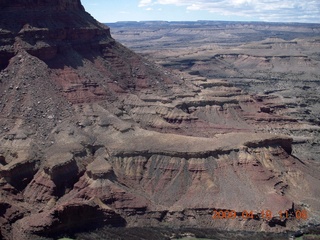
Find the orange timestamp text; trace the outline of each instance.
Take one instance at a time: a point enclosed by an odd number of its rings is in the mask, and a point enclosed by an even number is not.
[[[272,211],[268,210],[262,210],[262,211],[258,213],[254,213],[253,211],[249,211],[245,210],[241,212],[237,212],[234,210],[214,210],[212,215],[212,219],[232,219],[241,218],[246,220],[247,219],[260,219],[271,220],[275,217],[280,218],[280,220],[283,220],[291,218],[295,218],[299,220],[307,220],[308,218],[308,212],[305,210],[294,210],[296,211],[291,210],[279,211],[275,215]]]

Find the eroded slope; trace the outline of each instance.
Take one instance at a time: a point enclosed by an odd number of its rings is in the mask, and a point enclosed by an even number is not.
[[[260,210],[268,208],[272,211],[306,209],[310,217],[306,222],[318,222],[319,203],[318,198],[320,182],[317,170],[312,163],[292,156],[292,139],[287,136],[255,132],[272,120],[276,126],[301,126],[295,119],[272,113],[261,99],[247,94],[240,89],[221,79],[183,78],[152,64],[121,45],[111,38],[109,29],[98,23],[85,12],[79,1],[1,1],[1,53],[2,59],[0,76],[1,108],[0,189],[0,209],[1,237],[8,239],[29,239],[32,235],[50,237],[87,230],[108,225],[119,227],[142,226],[173,226],[217,227],[226,229],[281,231],[287,229],[296,229],[299,225],[294,216],[282,221],[277,216],[268,221],[259,217]],[[242,219],[213,221],[211,216],[214,209],[229,209],[240,213],[244,210],[252,210],[259,221],[253,221]],[[9,16],[14,19],[6,22]]]

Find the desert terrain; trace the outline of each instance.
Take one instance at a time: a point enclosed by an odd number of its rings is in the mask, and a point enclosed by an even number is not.
[[[310,159],[319,161],[320,144],[319,140],[320,108],[319,92],[320,88],[320,24],[286,23],[236,22],[203,21],[193,22],[150,22],[126,22],[110,23],[113,37],[126,46],[141,54],[147,58],[169,69],[179,73],[183,78],[185,73],[190,79],[197,78],[205,82],[205,79],[221,79],[245,91],[249,94],[254,94],[258,97],[269,99],[267,104],[268,111],[291,117],[310,126],[293,128],[284,126],[274,128],[272,123],[265,125],[260,131],[275,133],[284,133],[293,137],[293,150],[294,154],[304,159]]]
[[[98,22],[87,13],[79,0],[15,0],[0,2],[0,239],[58,239],[64,237],[80,239],[140,239],[144,237],[170,239],[191,236],[206,238],[231,238],[280,239],[300,230],[313,234],[320,222],[319,133],[318,103],[319,59],[318,25],[299,25],[212,23],[198,22],[194,28],[179,22],[169,27],[167,23],[127,23],[111,24],[111,28]]]

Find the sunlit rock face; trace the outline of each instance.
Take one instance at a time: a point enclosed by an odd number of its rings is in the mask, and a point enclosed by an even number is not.
[[[266,207],[274,212],[304,208],[316,219],[312,212],[318,211],[319,178],[310,163],[291,155],[291,137],[271,134],[255,133],[256,129],[271,121],[277,124],[299,124],[296,120],[260,110],[265,106],[263,102],[226,82],[216,79],[182,79],[171,72],[164,70],[119,44],[111,37],[109,29],[92,18],[83,8],[80,1],[0,1],[0,32],[0,112],[0,219],[1,237],[5,239],[26,239],[33,236],[55,237],[68,231],[76,232],[109,225],[117,227],[144,226],[184,226],[250,230],[282,231],[298,227],[294,217],[281,222],[276,219],[251,221],[245,219],[213,221],[212,214],[214,209],[235,210],[238,214],[245,210],[253,211],[256,216]]]

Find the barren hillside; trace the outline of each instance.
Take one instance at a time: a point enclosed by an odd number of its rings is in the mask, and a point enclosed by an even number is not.
[[[319,169],[315,162],[292,155],[292,136],[261,131],[270,123],[273,129],[289,128],[318,128],[311,124],[273,110],[276,104],[282,104],[281,98],[251,94],[223,79],[208,79],[177,74],[174,70],[167,70],[136,54],[116,41],[111,37],[109,28],[99,23],[86,13],[79,0],[58,0],[49,2],[44,0],[16,0],[12,1],[0,1],[0,92],[1,96],[0,105],[0,239],[50,239],[107,226],[119,227],[208,228],[212,229],[280,232],[299,229],[303,225],[319,223],[319,191],[320,186]],[[212,216],[216,210],[234,211],[236,219],[224,219],[214,220]],[[260,213],[267,208],[274,215],[267,219]],[[297,219],[296,211],[308,213],[306,219]],[[244,218],[242,214],[245,210],[251,212],[254,219]],[[288,217],[279,216],[278,211],[289,212]]]

